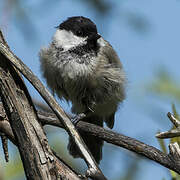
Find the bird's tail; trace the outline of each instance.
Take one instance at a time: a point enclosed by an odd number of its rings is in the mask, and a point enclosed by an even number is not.
[[[102,158],[102,151],[103,141],[100,139],[96,137],[81,131],[79,131],[80,134],[83,139],[83,140],[92,154],[98,164]],[[75,158],[80,157],[82,158],[82,156],[79,150],[74,141],[73,141],[71,137],[69,140],[68,149],[70,154]],[[99,117],[95,116],[90,116],[92,117],[87,117],[81,120],[83,121],[97,125],[103,127],[103,119]]]

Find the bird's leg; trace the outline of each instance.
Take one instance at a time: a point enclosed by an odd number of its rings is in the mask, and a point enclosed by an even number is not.
[[[79,121],[86,117],[86,113],[81,113],[77,114],[74,118],[71,119],[72,123],[76,126]]]
[[[95,104],[95,102],[91,101],[91,103],[87,102],[86,99],[83,99],[82,101],[85,106],[87,110],[84,112],[78,114],[73,118],[72,119],[72,123],[76,126],[78,122],[82,120],[83,118],[88,117],[94,113],[94,109],[93,111]]]
[[[75,117],[71,118],[72,123],[76,126],[78,122],[82,120],[83,118],[91,116],[93,112],[92,111],[88,109],[86,112],[78,113],[80,114],[75,115]]]

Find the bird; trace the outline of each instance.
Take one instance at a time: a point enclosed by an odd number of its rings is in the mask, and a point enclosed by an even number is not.
[[[119,106],[125,98],[126,77],[123,66],[116,52],[108,41],[107,41],[98,33],[96,25],[91,19],[81,16],[74,16],[68,18],[57,26],[51,42],[49,43],[48,47],[44,47],[40,49],[39,56],[42,75],[46,80],[48,87],[60,98],[72,103],[72,107],[71,112],[77,115],[84,113],[88,115],[80,120],[102,127],[103,127],[104,121],[108,127],[112,129],[114,125],[115,114]],[[102,158],[102,154],[103,140],[81,131],[79,131],[82,138],[98,164],[99,164]],[[70,136],[68,147],[69,153],[75,158],[82,158],[82,154],[71,137]]]

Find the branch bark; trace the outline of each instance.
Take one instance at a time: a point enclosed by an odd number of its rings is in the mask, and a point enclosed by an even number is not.
[[[169,145],[169,149],[170,153],[166,154],[162,152],[156,148],[148,145],[133,138],[129,137],[123,135],[101,127],[96,126],[96,125],[81,121],[77,123],[77,126],[78,130],[83,131],[90,134],[102,139],[108,143],[110,143],[121,147],[129,150],[149,159],[156,162],[161,165],[174,171],[180,174],[180,150],[177,149],[179,148],[178,144],[171,144]],[[57,120],[56,116],[51,113],[47,113],[42,111],[38,111],[38,115],[39,119],[43,125],[52,125],[57,126],[63,128],[62,124],[60,124]]]
[[[169,111],[167,115],[169,119],[172,123],[173,125],[174,123],[175,129],[171,129],[171,130],[165,132],[161,132],[157,134],[156,135],[157,138],[164,139],[176,137],[179,137],[180,135],[180,121],[173,116],[173,113],[172,115]]]
[[[169,146],[169,154],[166,154],[162,152],[154,147],[148,145],[133,138],[129,137],[123,135],[104,128],[99,128],[101,127],[85,122],[81,121],[77,123],[77,128],[79,131],[83,131],[90,134],[96,136],[94,137],[100,138],[107,142],[123,148],[127,149],[151,160],[156,162],[161,165],[170,169],[180,174],[180,152],[179,147],[177,143],[171,144]],[[42,111],[38,111],[38,117],[42,125],[50,125],[59,127],[64,128],[62,124],[59,122],[54,113],[49,113]]]
[[[32,72],[19,58],[14,55],[6,45],[5,46],[3,42],[0,42],[0,52],[6,57],[7,61],[15,66],[30,82],[33,85],[53,111],[64,126],[66,130],[69,134],[74,140],[80,151],[81,152],[88,167],[87,174],[90,177],[94,179],[101,180],[106,180],[106,177],[104,176],[94,158],[84,143],[70,119],[64,111],[58,104],[54,98],[49,92],[43,85],[41,82]]]
[[[74,179],[79,180],[80,178],[67,166],[56,157],[52,152],[48,144],[48,142],[41,125],[38,121],[37,115],[31,99],[22,79],[20,75],[12,65],[10,64],[8,59],[0,52],[0,94],[3,105],[10,123],[10,127],[8,127],[7,122],[1,121],[1,128],[2,124],[7,127],[0,130],[5,129],[4,133],[10,131],[7,133],[8,137],[14,137],[13,141],[18,147],[21,157],[25,171],[27,179],[32,180],[42,180],[59,179],[65,177],[68,179]],[[4,38],[0,32],[0,43],[7,47]]]

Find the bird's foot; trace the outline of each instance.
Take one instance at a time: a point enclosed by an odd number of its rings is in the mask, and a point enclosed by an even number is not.
[[[71,119],[72,123],[76,126],[78,122],[84,118],[85,116],[86,118],[86,114],[84,113],[79,113],[81,114],[77,114],[74,118]]]

